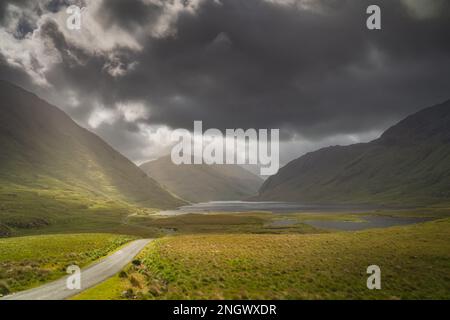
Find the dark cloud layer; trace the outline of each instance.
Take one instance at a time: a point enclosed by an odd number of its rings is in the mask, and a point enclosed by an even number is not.
[[[135,58],[141,63],[139,69],[116,84],[117,95],[125,97],[146,97],[156,108],[152,121],[167,123],[175,127],[190,127],[194,119],[203,119],[210,127],[288,127],[305,135],[326,135],[341,132],[355,132],[376,126],[388,119],[411,112],[429,103],[438,102],[449,97],[450,43],[447,38],[450,27],[448,11],[426,20],[420,20],[408,14],[404,6],[397,1],[385,1],[382,6],[383,31],[368,31],[365,27],[365,10],[372,1],[322,1],[323,12],[319,13],[260,1],[227,0],[220,5],[212,1],[201,5],[196,15],[182,14],[177,21],[177,36],[161,39],[148,39],[144,51]],[[118,9],[115,13],[117,21],[130,14]]]
[[[100,101],[107,108],[114,108],[117,101],[145,101],[150,111],[149,124],[165,124],[173,128],[191,128],[194,120],[203,120],[206,127],[227,128],[281,128],[284,139],[296,134],[311,140],[347,133],[357,134],[382,129],[396,120],[421,108],[450,98],[450,11],[448,1],[427,1],[431,7],[439,4],[439,8],[425,17],[414,11],[414,4],[421,0],[410,0],[411,6],[404,5],[409,1],[376,1],[382,9],[382,31],[369,31],[366,27],[366,9],[373,1],[357,0],[335,1],[329,0],[305,1],[301,3],[312,3],[313,8],[301,9],[298,2],[283,4],[279,1],[243,0],[201,1],[195,11],[181,10],[171,22],[174,32],[166,35],[142,32],[156,26],[162,15],[167,14],[162,5],[148,4],[138,0],[126,1],[103,1],[103,8],[96,17],[104,29],[116,27],[135,35],[143,50],[135,50],[118,45],[111,49],[110,55],[98,55],[67,41],[57,25],[48,21],[40,30],[61,53],[63,63],[56,65],[45,75],[57,93],[69,88],[79,94],[82,107],[70,111],[80,121],[87,121],[93,107],[92,101]],[[56,12],[69,3],[62,1],[47,1],[47,7]],[[104,70],[106,65],[124,70],[124,74],[116,78]],[[5,1],[0,2],[0,19],[5,16]],[[137,130],[137,124],[130,123],[123,130]],[[19,77],[9,73],[6,77],[13,79]],[[111,65],[111,54],[115,59]]]
[[[132,31],[137,28],[146,24],[150,21],[154,21],[162,12],[160,7],[154,4],[150,3],[147,4],[139,0],[131,0],[127,1],[119,0],[109,0],[103,4],[102,12],[99,15],[99,19],[101,19],[103,26],[107,28],[113,25],[117,25],[128,30]]]

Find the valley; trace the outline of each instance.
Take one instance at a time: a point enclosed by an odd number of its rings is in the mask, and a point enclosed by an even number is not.
[[[378,139],[369,143],[325,148],[302,156],[280,169],[279,173],[265,180],[239,166],[176,166],[166,157],[137,166],[93,133],[79,126],[66,114],[36,96],[10,83],[0,82],[0,148],[0,294],[5,295],[46,285],[64,276],[67,266],[75,264],[84,267],[98,263],[137,239],[156,239],[129,257],[130,264],[91,283],[98,285],[77,294],[74,299],[421,299],[448,299],[450,291],[450,263],[449,148],[450,108],[448,102],[421,111],[389,129]],[[368,290],[366,268],[370,265],[378,265],[382,271],[383,290]]]

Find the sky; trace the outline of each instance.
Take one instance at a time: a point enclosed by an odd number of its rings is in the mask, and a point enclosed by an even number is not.
[[[1,0],[0,5],[0,78],[22,86],[62,109],[81,125],[96,133],[116,149],[138,164],[170,153],[170,133],[177,128],[193,129],[194,120],[202,120],[204,128],[280,129],[281,164],[321,147],[370,141],[404,117],[421,109],[450,99],[450,0],[248,0],[37,0]],[[366,9],[371,3],[381,7],[381,30],[368,30],[366,26]],[[66,10],[71,3],[82,7],[81,30],[70,30],[65,23],[68,17]]]

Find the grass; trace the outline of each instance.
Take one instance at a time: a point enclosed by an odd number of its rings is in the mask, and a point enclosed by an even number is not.
[[[450,299],[450,218],[414,225],[362,231],[315,234],[219,234],[183,235],[159,239],[148,246],[138,257],[140,263],[128,266],[121,277],[117,276],[98,286],[85,291],[76,299],[261,299]],[[366,286],[366,268],[374,264],[380,266],[382,274],[382,290],[368,290]]]
[[[134,214],[151,214],[157,211],[154,209],[135,206],[116,199],[109,199],[94,193],[90,194],[74,185],[69,187],[65,185],[58,189],[44,186],[49,185],[55,185],[61,182],[44,180],[48,182],[44,185],[44,181],[40,181],[38,185],[27,186],[5,183],[0,184],[0,237],[8,237],[41,234],[92,232],[105,232],[123,234],[135,234],[141,236],[155,236],[155,230],[144,230],[138,227],[123,223],[127,216]]]
[[[70,233],[91,233],[100,232],[105,233],[128,234],[144,237],[158,237],[176,232],[178,234],[218,233],[314,233],[319,231],[301,222],[305,220],[316,219],[339,219],[355,221],[361,218],[359,214],[314,213],[308,214],[304,213],[284,215],[259,212],[249,213],[221,213],[204,215],[200,214],[190,214],[182,216],[161,217],[156,215],[157,209],[139,207],[120,200],[115,197],[110,198],[93,191],[89,193],[86,189],[75,184],[69,185],[57,180],[42,176],[38,177],[31,176],[17,184],[5,181],[0,184],[0,237],[8,237],[43,234]],[[449,216],[449,208],[429,207],[424,209],[397,210],[392,212],[388,210],[381,210],[370,214],[429,216],[439,217]],[[298,223],[293,225],[275,228],[270,224],[274,219],[297,219]]]
[[[5,294],[28,289],[58,278],[66,274],[66,268],[70,265],[77,265],[82,267],[96,260],[109,254],[134,238],[129,236],[106,234],[73,234],[69,235],[49,235],[20,237],[0,239],[0,294]]]
[[[222,213],[196,214],[187,214],[175,216],[161,217],[163,216],[141,217],[138,216],[131,219],[134,225],[144,226],[154,228],[161,230],[165,230],[166,234],[205,234],[224,233],[239,234],[246,233],[269,234],[292,233],[318,233],[322,231],[303,223],[299,219],[297,224],[280,228],[271,226],[272,221],[279,219],[284,219],[285,217],[277,214],[253,212],[255,213]]]
[[[130,290],[129,282],[124,279],[118,274],[113,277],[92,288],[87,290],[76,296],[71,298],[73,300],[114,300],[125,299],[128,297],[132,298],[133,292],[131,288]]]
[[[24,236],[24,235],[84,232],[102,232],[139,234],[138,229],[135,233],[132,227],[123,225],[122,220],[130,214],[143,210],[151,210],[128,205],[126,203],[87,195],[74,186],[71,191],[27,187],[15,185],[1,184],[0,189],[0,237]]]

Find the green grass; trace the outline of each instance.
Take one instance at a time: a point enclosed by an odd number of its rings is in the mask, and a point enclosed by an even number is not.
[[[0,294],[4,294],[24,290],[58,278],[64,275],[68,265],[77,265],[82,267],[98,259],[107,255],[134,238],[130,236],[115,235],[109,234],[73,234],[69,235],[53,235],[18,237],[14,238],[0,239]]]
[[[206,214],[187,214],[175,216],[136,216],[129,219],[133,224],[156,229],[163,230],[167,233],[172,234],[199,234],[230,233],[237,234],[248,233],[269,234],[292,233],[319,233],[321,231],[298,220],[297,224],[281,228],[277,227],[272,227],[271,224],[275,219],[286,218],[277,214],[253,212],[255,213],[212,213]],[[289,216],[292,218],[297,219],[296,216]]]
[[[155,209],[133,206],[117,199],[110,199],[92,194],[86,194],[86,191],[74,186],[58,189],[46,188],[41,185],[29,186],[10,184],[0,184],[0,237],[7,237],[42,234],[94,232],[102,232],[124,234],[130,234],[142,236],[153,236],[157,235],[157,230],[145,229],[124,223],[125,218],[132,214],[154,214]],[[58,182],[52,181],[53,186]]]
[[[318,234],[283,234],[279,235],[261,234],[224,234],[184,235],[159,239],[148,246],[137,258],[142,262],[139,266],[131,265],[126,268],[124,277],[116,277],[79,295],[76,299],[122,299],[126,298],[149,299],[377,299],[450,299],[450,218],[415,225],[362,231]],[[366,286],[366,268],[373,264],[380,266],[382,274],[382,290],[368,290]]]
[[[127,294],[124,293],[127,291],[132,294],[130,290],[129,282],[124,279],[117,274],[113,277],[92,288],[87,290],[80,294],[70,299],[75,300],[119,300],[126,299]]]

